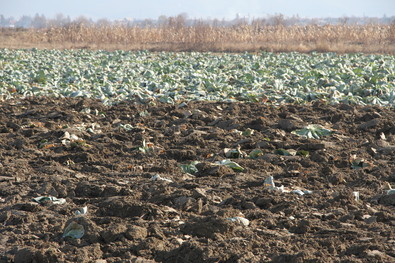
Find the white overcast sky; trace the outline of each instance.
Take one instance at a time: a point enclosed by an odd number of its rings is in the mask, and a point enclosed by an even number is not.
[[[112,20],[116,19],[129,18],[141,19],[148,18],[157,18],[161,15],[170,16],[174,16],[183,13],[187,13],[189,18],[218,18],[233,19],[238,13],[242,16],[259,17],[263,17],[267,15],[282,14],[287,16],[298,15],[302,17],[316,18],[327,17],[357,16],[380,17],[385,16],[395,16],[395,0],[0,0],[0,14],[7,17],[11,16],[18,18],[23,15],[27,15],[34,16],[36,13],[43,14],[48,18],[53,18],[57,14],[61,13],[72,18],[75,18],[81,15],[94,19],[106,18]]]

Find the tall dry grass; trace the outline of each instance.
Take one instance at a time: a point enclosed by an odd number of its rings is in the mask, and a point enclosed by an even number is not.
[[[157,51],[211,51],[215,52],[268,51],[276,52],[287,51],[309,52],[313,51],[346,53],[351,52],[380,53],[395,54],[395,24],[389,25],[370,24],[366,25],[308,25],[304,26],[264,25],[257,23],[242,23],[231,26],[217,26],[198,21],[193,26],[186,26],[181,23],[172,23],[160,26],[142,27],[138,26],[108,25],[85,25],[76,23],[61,27],[54,27],[42,29],[0,29],[0,48],[32,48],[30,47],[63,49],[76,48],[103,49],[110,50],[118,49],[133,50],[139,50],[143,49]]]

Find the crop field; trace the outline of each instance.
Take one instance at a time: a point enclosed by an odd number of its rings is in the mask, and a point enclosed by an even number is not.
[[[250,53],[174,52],[33,49],[0,49],[0,262],[261,262],[395,262],[395,56],[386,54],[286,53],[256,52]]]
[[[175,104],[179,102],[200,100],[209,101],[224,101],[267,102],[275,104],[292,103],[300,104],[320,100],[332,104],[340,102],[350,104],[394,106],[395,100],[395,57],[390,55],[369,55],[357,54],[337,55],[333,53],[315,53],[311,55],[296,53],[227,54],[199,53],[159,53],[147,52],[68,50],[63,51],[53,50],[12,50],[2,49],[0,53],[0,70],[1,75],[0,94],[3,98],[9,98],[15,95],[30,96],[51,95],[57,97],[77,97],[99,99],[106,104],[113,104],[125,100],[141,104],[160,102]]]
[[[26,48],[69,49],[99,49],[112,51],[117,50],[145,50],[156,51],[241,52],[247,51],[252,52],[288,52],[295,51],[303,53],[320,52],[355,53],[361,52],[368,53],[395,54],[395,23],[389,24],[371,23],[367,21],[363,24],[348,24],[344,23],[320,25],[312,22],[305,25],[288,25],[280,21],[272,25],[259,20],[249,23],[241,21],[232,25],[223,25],[219,22],[194,21],[192,25],[186,25],[184,21],[170,18],[162,24],[158,25],[133,26],[104,24],[100,25],[91,25],[81,22],[77,22],[64,26],[50,26],[39,29],[25,29],[21,28],[11,29],[4,28],[0,30],[0,48],[8,48],[19,49]]]

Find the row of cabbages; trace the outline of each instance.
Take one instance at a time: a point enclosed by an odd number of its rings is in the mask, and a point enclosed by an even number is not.
[[[40,95],[50,95],[58,97],[85,97],[101,99],[105,104],[111,104],[126,100],[144,104],[159,101],[169,103],[194,100],[269,102],[277,104],[286,103],[302,103],[317,100],[322,100],[332,103],[373,104],[394,106],[395,97],[395,57],[390,55],[370,55],[356,54],[338,55],[334,53],[315,53],[311,54],[289,53],[232,54],[194,53],[158,53],[143,51],[134,52],[122,51],[56,50],[16,50],[0,49],[0,95],[3,100],[18,94],[25,96]]]

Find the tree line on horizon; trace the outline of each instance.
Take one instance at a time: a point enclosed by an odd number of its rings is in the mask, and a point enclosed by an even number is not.
[[[9,17],[0,14],[0,27],[5,28],[37,28],[35,29],[54,27],[61,27],[71,25],[98,26],[105,26],[120,25],[134,27],[151,27],[172,26],[176,25],[181,26],[193,26],[197,24],[202,24],[221,27],[238,25],[243,24],[258,24],[262,26],[269,25],[281,25],[285,26],[317,24],[317,25],[336,24],[362,25],[371,24],[390,24],[395,23],[395,16],[387,17],[388,16],[378,17],[347,17],[347,16],[336,18],[329,17],[325,18],[303,18],[297,15],[289,17],[280,14],[276,14],[259,18],[251,17],[243,17],[237,14],[234,19],[229,20],[223,19],[203,19],[189,18],[185,12],[176,16],[160,16],[156,19],[137,19],[127,18],[115,20],[111,20],[104,18],[96,20],[83,16],[72,18],[61,13],[52,18],[48,18],[42,14],[35,14],[34,16],[24,15],[19,18]]]

